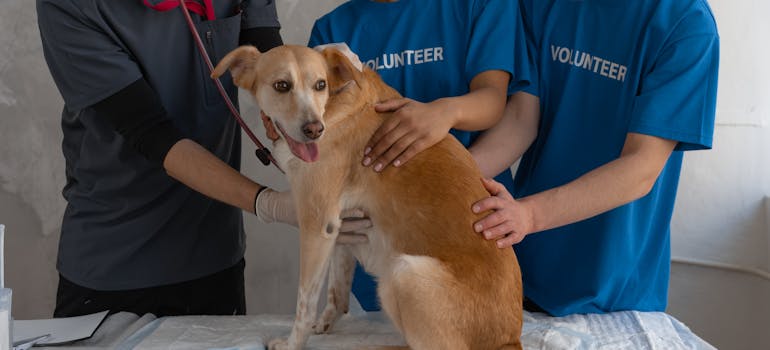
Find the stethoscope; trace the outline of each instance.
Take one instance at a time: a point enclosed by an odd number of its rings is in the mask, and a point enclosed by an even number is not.
[[[179,6],[184,14],[186,21],[198,49],[209,70],[209,74],[213,73],[214,67],[211,61],[201,38],[194,25],[191,17],[188,11],[192,11],[203,16],[208,20],[212,20],[216,18],[214,13],[213,0],[203,0],[202,4],[197,2],[188,0],[170,1],[163,1],[157,4],[153,5],[144,0],[145,5],[154,9],[162,11],[166,11]],[[283,172],[271,153],[258,139],[243,120],[233,103],[226,92],[220,80],[212,77],[217,89],[225,102],[232,115],[243,130],[256,146],[255,154],[258,159],[266,166],[273,164],[279,171]],[[189,8],[187,2],[189,2],[190,7]]]

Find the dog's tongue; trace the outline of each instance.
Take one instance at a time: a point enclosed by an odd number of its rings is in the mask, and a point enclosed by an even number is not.
[[[287,143],[288,143],[293,154],[304,161],[309,163],[318,160],[318,156],[319,154],[317,145],[315,142],[303,143],[298,142],[294,140],[289,137],[286,137]]]

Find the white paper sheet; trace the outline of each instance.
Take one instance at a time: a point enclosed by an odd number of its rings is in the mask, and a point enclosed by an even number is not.
[[[575,315],[564,317],[550,317],[543,314],[525,312],[521,340],[525,350],[633,350],[646,349],[687,350],[715,350],[715,348],[695,335],[683,324],[667,314],[656,312],[621,312],[599,315]],[[294,315],[256,315],[252,316],[191,316],[160,318],[149,324],[141,331],[137,332],[126,346],[118,349],[145,350],[186,350],[209,349],[246,350],[262,349],[263,344],[276,337],[285,337],[290,333]],[[403,337],[398,333],[384,314],[375,312],[361,315],[344,315],[330,334],[311,335],[306,346],[307,350],[352,350],[371,346],[404,345]]]
[[[0,310],[0,350],[6,350],[10,348],[11,344],[9,337],[9,331],[10,327],[9,322],[9,318],[10,318],[8,310]]]
[[[104,311],[98,313],[75,317],[50,319],[30,320],[14,320],[12,333],[14,342],[35,337],[46,334],[51,334],[45,341],[38,343],[38,345],[54,345],[67,343],[88,338],[92,336],[94,332],[105,318],[109,311]]]
[[[4,232],[5,226],[2,224],[0,224],[0,289],[5,288],[4,281]]]

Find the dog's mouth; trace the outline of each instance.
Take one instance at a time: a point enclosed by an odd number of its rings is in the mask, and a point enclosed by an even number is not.
[[[319,156],[318,145],[314,142],[308,142],[306,143],[300,142],[292,138],[288,135],[280,124],[276,120],[275,124],[282,135],[287,142],[293,154],[297,157],[304,161],[309,163],[317,161]]]

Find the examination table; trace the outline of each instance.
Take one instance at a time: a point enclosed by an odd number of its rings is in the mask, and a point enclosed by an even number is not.
[[[109,316],[91,338],[70,345],[47,348],[53,350],[76,349],[80,350],[93,349],[145,350],[152,349],[180,349],[261,350],[266,342],[276,336],[287,336],[292,326],[294,315],[206,316],[186,316],[157,318],[152,315],[139,316],[124,312]],[[602,315],[574,315],[557,318],[525,311],[522,340],[525,349],[666,349],[716,349],[692,332],[683,324],[671,316],[661,312],[618,312]],[[364,345],[404,345],[403,339],[393,327],[383,313],[352,312],[341,319],[330,334],[311,336],[306,349],[322,350],[339,350],[356,349]]]

